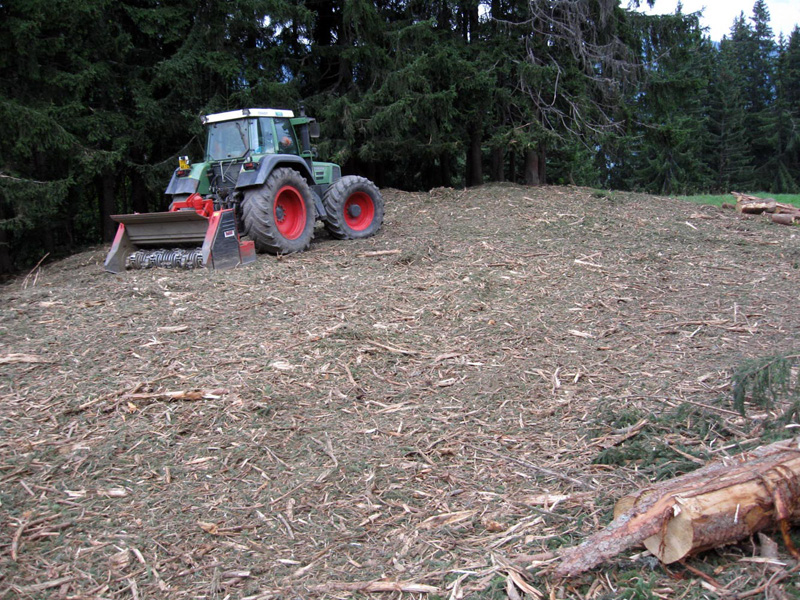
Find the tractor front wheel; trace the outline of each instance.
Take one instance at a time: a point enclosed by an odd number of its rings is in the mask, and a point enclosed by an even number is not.
[[[376,185],[366,178],[356,176],[345,176],[330,186],[324,195],[323,201],[327,214],[324,224],[333,237],[340,239],[362,239],[374,235],[381,229],[384,213],[384,205],[382,196]]]
[[[261,187],[246,190],[241,207],[241,217],[244,233],[253,240],[257,251],[275,254],[284,254],[305,251],[313,238],[315,219],[315,211],[310,188],[301,174],[290,168],[278,168],[273,171]]]

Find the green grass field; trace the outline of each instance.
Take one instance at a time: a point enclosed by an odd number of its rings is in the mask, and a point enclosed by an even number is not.
[[[718,195],[705,195],[679,196],[680,199],[687,200],[700,204],[709,204],[719,206],[725,203],[735,204],[736,200],[731,194],[722,194]],[[763,192],[757,192],[755,193],[747,192],[748,195],[752,195],[764,198],[771,198],[780,203],[791,204],[800,207],[800,194],[771,194]]]

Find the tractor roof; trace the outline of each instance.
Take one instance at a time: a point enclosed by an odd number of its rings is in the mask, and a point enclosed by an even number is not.
[[[203,124],[213,123],[250,117],[278,117],[291,118],[295,116],[291,110],[285,110],[258,108],[251,108],[249,109],[244,109],[212,114],[202,117]]]

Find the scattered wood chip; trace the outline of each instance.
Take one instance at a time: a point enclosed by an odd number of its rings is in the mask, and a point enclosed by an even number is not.
[[[572,495],[554,494],[536,494],[534,495],[529,495],[522,497],[522,501],[526,504],[534,506],[540,505],[551,510],[557,505],[562,502],[570,499]]]
[[[269,366],[274,369],[281,371],[291,371],[299,367],[292,364],[287,361],[279,360],[271,362]]]
[[[469,519],[478,513],[476,510],[466,510],[464,511],[459,511],[435,515],[424,520],[419,526],[420,529],[426,529],[428,530],[458,523]]]
[[[373,257],[389,255],[393,255],[401,253],[401,249],[393,249],[391,250],[373,251],[369,251],[365,252],[360,255],[362,257]]]
[[[169,391],[146,393],[133,393],[127,394],[122,398],[134,400],[177,400],[196,401],[206,399],[220,399],[228,390],[214,389],[216,390],[187,390]]]
[[[4,356],[0,356],[0,364],[29,363],[44,363],[48,361],[38,356],[28,354],[16,353],[12,353]]]
[[[609,434],[593,440],[591,445],[600,447],[606,449],[620,444],[641,432],[648,423],[647,419],[643,419],[633,425],[613,432]]]
[[[442,362],[451,359],[457,358],[463,356],[463,354],[459,352],[450,352],[444,353],[439,355],[434,358],[433,362],[436,363]]]
[[[395,347],[385,344],[379,343],[374,341],[367,341],[371,345],[379,348],[384,349],[392,353],[407,355],[417,355],[420,353],[415,351]]]
[[[308,588],[316,592],[332,592],[337,591],[369,593],[390,592],[399,592],[413,594],[435,594],[440,592],[439,588],[428,585],[410,582],[382,581],[373,581],[369,582],[330,582],[322,585],[308,586]]]
[[[208,522],[198,521],[197,523],[200,528],[207,533],[213,535],[219,535],[219,527],[217,524]]]
[[[525,593],[528,594],[534,598],[543,598],[544,594],[540,591],[529,584],[525,579],[522,573],[515,569],[509,568],[507,572],[509,579],[521,590]]]
[[[13,586],[16,591],[21,594],[33,594],[66,584],[74,580],[75,576],[67,576],[40,583],[23,586]]]
[[[585,338],[589,339],[590,338],[594,338],[595,336],[589,333],[576,330],[573,329],[568,331],[570,334],[576,337]]]
[[[98,496],[103,496],[113,498],[120,498],[128,496],[128,491],[123,488],[111,488],[107,489],[97,489],[96,492]]]

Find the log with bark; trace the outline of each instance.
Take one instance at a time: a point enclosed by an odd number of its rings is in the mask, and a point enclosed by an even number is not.
[[[741,213],[746,214],[760,214],[767,213],[772,215],[772,221],[776,223],[785,224],[794,224],[800,221],[800,208],[789,204],[779,203],[770,198],[762,198],[733,192],[731,193],[736,199],[736,210]],[[779,217],[776,215],[791,215],[791,217]]]
[[[674,479],[657,483],[618,501],[612,524],[581,544],[566,551],[554,573],[559,576],[573,576],[592,568],[634,545],[642,544],[664,563],[669,564],[697,552],[740,540],[772,525],[780,526],[789,552],[796,553],[788,534],[789,523],[800,520],[800,438],[775,443],[716,462]]]
[[[782,212],[784,213],[778,213],[771,215],[771,219],[773,223],[781,224],[786,225],[795,225],[800,224],[800,209],[794,213]]]
[[[741,213],[749,214],[774,213],[778,203],[773,199],[765,199],[736,193],[732,193],[736,199],[736,210]]]

